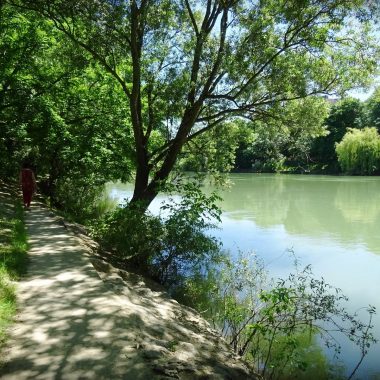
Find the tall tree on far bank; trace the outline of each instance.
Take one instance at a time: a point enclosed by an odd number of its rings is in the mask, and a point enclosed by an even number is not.
[[[336,172],[340,171],[337,155],[335,149],[335,145],[341,141],[346,133],[351,128],[361,129],[365,127],[365,110],[364,103],[357,99],[351,98],[346,98],[334,104],[325,122],[328,133],[324,136],[318,137],[314,142],[311,153],[313,161],[317,164],[324,170],[328,172]]]
[[[321,136],[325,136],[327,132],[325,122],[330,107],[328,101],[322,97],[318,96],[311,96],[306,98],[288,102],[279,109],[277,114],[270,120],[258,121],[248,124],[251,134],[251,139],[247,138],[241,141],[236,157],[235,166],[238,170],[247,170],[270,172],[285,170],[296,172],[304,172],[309,170],[309,164],[311,164],[310,152],[314,141]]]
[[[366,175],[379,174],[380,168],[380,137],[375,127],[369,128],[367,127],[361,130],[355,129],[348,129],[341,142],[335,146],[339,163],[341,166],[343,171],[349,174],[362,175]]]
[[[366,123],[368,127],[376,127],[379,132],[380,132],[380,89],[379,87],[375,89],[375,90],[371,97],[366,101],[367,117]]]
[[[265,120],[277,113],[286,102],[312,95],[343,91],[361,82],[375,67],[375,53],[368,33],[354,21],[354,14],[363,2],[359,0],[309,0],[301,1],[273,0],[250,2],[231,0],[163,0],[159,1],[143,0],[117,1],[99,0],[89,1],[59,0],[52,2],[37,0],[32,2],[19,0],[13,4],[33,9],[51,20],[58,29],[79,46],[111,75],[122,89],[129,108],[134,137],[136,172],[134,193],[131,204],[138,202],[146,209],[170,175],[184,145],[196,137],[233,119]],[[166,137],[159,145],[153,143],[157,133]]]

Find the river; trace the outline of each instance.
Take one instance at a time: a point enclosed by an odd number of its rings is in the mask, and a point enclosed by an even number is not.
[[[286,276],[292,269],[293,261],[287,252],[291,249],[304,265],[311,264],[315,276],[323,276],[326,281],[336,287],[341,288],[344,294],[350,298],[349,309],[352,312],[370,304],[376,307],[378,312],[374,320],[376,337],[380,340],[380,177],[317,176],[303,175],[238,174],[230,174],[231,186],[219,193],[223,199],[221,207],[223,211],[221,228],[213,233],[222,241],[224,247],[230,250],[233,256],[238,250],[253,251],[264,260],[272,276]],[[371,348],[356,377],[362,379],[380,379],[380,342]],[[108,194],[121,203],[132,195],[132,185],[110,184],[107,188]],[[359,359],[359,351],[349,343],[343,341],[342,358],[349,372]],[[157,212],[160,203],[166,196],[160,195],[151,206],[152,212]],[[213,189],[209,184],[204,191],[209,192]]]

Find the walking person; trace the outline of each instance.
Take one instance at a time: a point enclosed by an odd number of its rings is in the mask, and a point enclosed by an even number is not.
[[[22,168],[20,172],[19,182],[22,189],[24,207],[29,208],[32,198],[33,195],[36,190],[36,183],[35,176],[33,171],[27,163],[24,163]]]

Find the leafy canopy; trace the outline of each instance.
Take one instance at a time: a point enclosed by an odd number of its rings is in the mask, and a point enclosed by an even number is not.
[[[48,2],[37,0],[32,3],[19,0],[16,4],[34,9],[52,21],[54,25],[113,77],[123,91],[128,105],[133,130],[136,167],[135,193],[132,202],[143,201],[148,206],[172,170],[184,145],[195,137],[232,119],[264,120],[276,113],[288,101],[322,93],[343,92],[352,87],[366,82],[376,65],[376,48],[366,22],[357,23],[355,16],[363,2],[359,0],[305,0],[299,1],[275,0],[246,2],[230,0],[116,1],[61,1]],[[160,142],[157,138],[157,132],[164,137]]]

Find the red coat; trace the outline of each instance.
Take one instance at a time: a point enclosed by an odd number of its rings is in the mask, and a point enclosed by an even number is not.
[[[33,171],[30,169],[26,168],[21,170],[21,174],[20,176],[22,189],[25,191],[32,192],[34,192],[35,188],[35,180]]]

